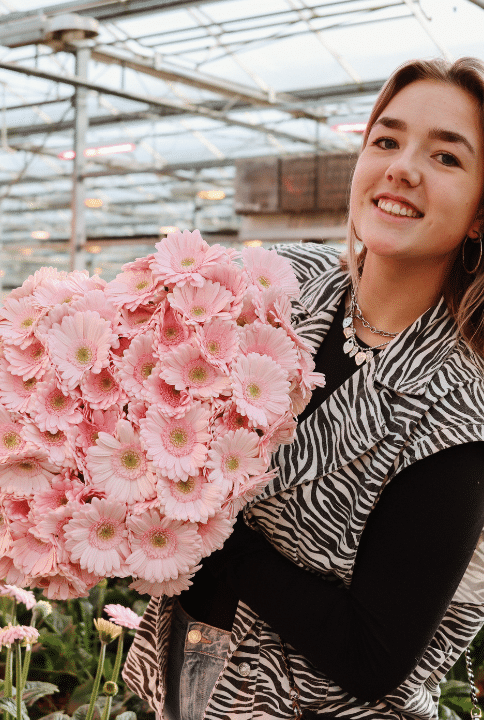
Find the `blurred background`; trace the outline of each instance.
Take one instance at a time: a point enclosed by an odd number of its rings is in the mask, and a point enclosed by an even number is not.
[[[42,5],[41,0],[0,0],[0,298],[43,264],[61,269],[86,268],[110,281],[124,263],[153,252],[154,245],[170,231],[199,228],[205,240],[237,248],[281,242],[318,241],[339,245],[343,242],[349,183],[369,111],[383,82],[399,63],[415,57],[474,55],[484,59],[484,0],[71,0]]]

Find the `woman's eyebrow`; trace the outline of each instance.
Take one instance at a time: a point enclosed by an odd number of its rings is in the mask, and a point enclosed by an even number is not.
[[[440,140],[444,142],[459,143],[465,146],[472,155],[476,156],[476,151],[466,137],[457,132],[440,128],[434,128],[429,131],[429,138]],[[378,119],[373,126],[382,125],[387,128],[405,131],[407,130],[407,123],[399,119],[383,116]]]

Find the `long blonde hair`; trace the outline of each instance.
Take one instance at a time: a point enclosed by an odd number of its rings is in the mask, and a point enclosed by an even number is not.
[[[432,80],[450,84],[465,90],[478,101],[481,118],[481,126],[484,142],[484,63],[473,57],[463,57],[452,63],[439,58],[428,60],[416,60],[405,63],[396,70],[382,88],[371,113],[363,139],[362,149],[366,145],[371,128],[391,100],[405,87],[418,80]],[[464,269],[460,248],[447,274],[442,288],[442,292],[448,308],[456,322],[460,336],[473,352],[484,358],[484,261],[480,262],[476,274],[469,275]],[[358,253],[355,245],[357,238],[352,220],[350,215],[348,225],[348,246],[346,263],[355,284],[363,266],[366,253],[365,246]],[[466,252],[466,264],[471,267],[475,266],[479,257],[478,243],[467,243]],[[480,230],[484,231],[484,193],[480,200],[478,214],[481,223]]]

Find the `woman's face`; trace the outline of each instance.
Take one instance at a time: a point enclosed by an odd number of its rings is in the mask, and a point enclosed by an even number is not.
[[[440,81],[418,80],[405,87],[391,100],[373,126],[355,169],[351,192],[350,211],[356,232],[370,253],[400,260],[447,261],[467,234],[475,238],[480,228],[476,215],[484,184],[484,150],[478,103],[473,96],[458,87]]]

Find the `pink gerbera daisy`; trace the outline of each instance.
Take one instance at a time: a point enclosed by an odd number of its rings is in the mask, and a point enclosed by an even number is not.
[[[154,273],[166,285],[176,284],[181,286],[187,283],[201,287],[204,280],[199,270],[214,264],[225,256],[225,249],[219,245],[209,246],[202,238],[198,230],[191,232],[187,230],[183,232],[169,233],[165,239],[155,245],[157,251],[151,264]]]
[[[77,428],[78,431],[75,438],[76,445],[86,452],[88,447],[94,445],[101,431],[110,434],[114,433],[116,425],[122,414],[121,409],[117,406],[104,410],[94,410],[91,415],[90,419],[84,418]]]
[[[134,580],[128,587],[135,590],[141,594],[147,594],[153,597],[160,597],[164,596],[173,597],[188,589],[192,584],[191,580],[196,571],[200,569],[200,565],[192,568],[190,572],[181,574],[175,579],[166,580],[162,582],[148,582],[147,580],[139,579]]]
[[[8,516],[8,512],[3,508],[0,512],[0,557],[6,553],[10,549],[12,542],[12,538],[10,528],[10,520]],[[0,574],[0,577],[4,577],[4,576]]]
[[[160,366],[157,365],[147,380],[144,389],[144,395],[148,403],[156,405],[161,412],[171,417],[179,417],[185,414],[192,404],[192,399],[189,393],[185,390],[178,390],[172,385],[165,382],[160,375]]]
[[[85,312],[75,312],[74,315],[65,317],[59,326],[55,325],[48,333],[50,354],[64,382],[70,390],[75,388],[86,371],[98,372],[107,365],[112,332],[110,323],[100,317],[99,313],[95,311],[87,311]]]
[[[206,279],[219,283],[223,287],[230,291],[232,296],[230,304],[230,313],[234,318],[239,314],[244,296],[247,289],[247,283],[241,268],[237,265],[233,263],[219,263],[202,270],[203,274]]]
[[[34,339],[32,343],[23,349],[14,345],[4,345],[4,351],[5,357],[8,362],[8,370],[14,375],[20,375],[24,381],[34,377],[37,379],[41,378],[49,364],[49,359],[45,349],[40,341]]]
[[[116,427],[116,437],[101,432],[94,446],[88,448],[86,461],[93,485],[103,490],[109,498],[113,498],[120,502],[132,503],[152,498],[155,494],[154,476],[141,445],[138,434],[127,420],[119,420]]]
[[[35,289],[33,293],[33,302],[40,308],[47,310],[64,303],[69,304],[73,299],[74,295],[74,289],[71,283],[66,280],[52,280],[44,282]]]
[[[34,340],[33,332],[42,313],[40,309],[34,305],[31,297],[22,297],[17,300],[12,298],[5,300],[2,308],[0,308],[0,338],[7,342],[26,347]]]
[[[296,349],[292,341],[282,328],[276,328],[266,324],[257,321],[252,324],[239,329],[240,344],[239,349],[242,354],[256,353],[269,356],[290,375],[296,371],[298,363],[298,358]]]
[[[253,322],[258,319],[256,300],[259,294],[257,290],[254,286],[250,286],[244,296],[240,310],[237,319],[237,325],[242,327]]]
[[[167,352],[184,343],[189,339],[190,331],[181,319],[179,315],[167,304],[168,306],[155,329],[154,340],[154,347],[158,355],[161,357]]]
[[[140,306],[132,311],[121,307],[121,315],[117,331],[120,336],[133,337],[145,332],[153,323],[154,317],[157,317],[157,310],[156,306]]]
[[[78,598],[87,596],[89,590],[93,587],[100,581],[100,577],[89,573],[78,566],[71,563],[58,563],[57,569],[43,576],[35,578],[35,586],[41,588],[44,596],[50,599],[59,600],[65,600]]]
[[[236,496],[239,491],[239,486],[243,484],[250,475],[258,475],[264,471],[266,467],[265,461],[259,457],[259,434],[242,428],[236,431],[232,431],[212,442],[208,455],[209,457],[205,466],[210,470],[208,479],[219,484],[223,491],[225,497],[232,491]]]
[[[1,357],[0,362],[0,402],[9,410],[24,413],[30,413],[36,400],[38,382],[35,377],[24,381],[20,376],[12,375],[7,368],[7,363],[5,359]]]
[[[197,336],[201,352],[210,363],[222,370],[227,370],[227,364],[231,362],[237,350],[238,340],[237,327],[233,321],[216,318],[215,319],[197,328]]]
[[[71,313],[71,309],[69,304],[62,304],[54,307],[46,314],[41,317],[36,328],[35,333],[36,337],[41,340],[44,345],[47,346],[48,340],[48,333],[52,328],[56,324],[60,325],[63,319]]]
[[[23,521],[27,520],[31,509],[31,503],[32,497],[16,497],[8,495],[4,497],[3,502],[4,510],[6,515],[10,521],[14,521],[18,520]]]
[[[205,522],[220,509],[223,499],[221,488],[213,483],[207,482],[202,474],[191,476],[185,481],[173,481],[162,476],[158,478],[157,487],[158,497],[164,508],[164,512],[167,517],[177,520],[187,520],[193,522]]]
[[[0,596],[4,596],[13,598],[17,601],[25,605],[28,611],[37,603],[34,593],[14,585],[6,585],[0,582]]]
[[[210,518],[204,523],[198,523],[198,533],[202,542],[202,557],[206,557],[216,550],[221,549],[226,539],[231,535],[236,518],[232,518],[228,510],[224,508],[218,511],[214,516]]]
[[[30,581],[22,571],[15,566],[9,550],[9,553],[0,557],[0,577],[7,583],[22,586],[28,585]]]
[[[63,465],[67,459],[73,460],[72,452],[68,443],[66,433],[60,429],[53,433],[49,431],[41,431],[39,427],[32,422],[26,421],[23,427],[22,432],[23,438],[45,452],[48,456],[51,462],[57,465]]]
[[[129,608],[126,607],[119,604],[106,604],[103,609],[109,617],[112,622],[122,627],[132,629],[137,629],[139,626],[142,618]]]
[[[75,512],[65,528],[66,548],[70,555],[72,561],[78,561],[81,567],[92,573],[102,576],[113,575],[119,576],[124,575],[124,564],[129,551],[127,540],[127,531],[125,523],[126,509],[123,504],[103,499],[93,498],[91,502]]]
[[[127,564],[132,575],[137,576],[149,582],[161,582],[172,579],[176,579],[180,573],[187,573],[199,561],[201,554],[201,542],[197,530],[196,525],[172,520],[166,517],[161,517],[158,511],[152,510],[141,515],[128,517],[127,523],[129,531],[131,553],[127,559]]]
[[[265,431],[263,436],[259,440],[259,448],[261,456],[265,458],[268,462],[271,455],[282,444],[289,444],[293,441],[297,426],[297,422],[289,411],[279,418]]]
[[[281,256],[274,250],[266,250],[262,248],[251,247],[242,249],[242,256],[245,270],[251,282],[260,289],[263,290],[273,287],[281,288],[288,297],[299,297],[299,287],[297,279],[288,259]]]
[[[242,415],[237,409],[236,403],[228,402],[223,411],[222,415],[215,419],[213,427],[217,435],[224,435],[229,431],[234,431],[243,428],[249,428],[250,424],[249,419],[246,415]]]
[[[81,312],[92,311],[98,312],[101,318],[108,321],[113,329],[118,326],[120,314],[118,310],[108,296],[107,292],[97,289],[90,291],[71,304],[71,314],[77,311]]]
[[[22,427],[19,423],[7,422],[0,422],[0,463],[4,462],[9,455],[14,455],[22,452],[25,447],[25,441],[22,436]]]
[[[196,404],[182,418],[165,418],[156,407],[150,407],[145,418],[140,420],[141,430],[141,437],[147,449],[148,457],[152,458],[155,464],[163,473],[172,479],[186,480],[189,476],[198,474],[198,468],[203,467],[207,454],[207,448],[206,444],[210,439],[208,424],[211,413],[200,404]]]
[[[43,492],[36,494],[33,499],[33,510],[36,515],[40,516],[54,510],[64,507],[70,502],[74,501],[79,494],[84,488],[84,484],[76,477],[65,472],[52,478],[52,480],[49,488]]]
[[[14,642],[19,641],[25,643],[29,646],[37,640],[39,636],[39,632],[35,627],[9,624],[9,625],[0,629],[0,646],[10,647]]]
[[[27,576],[43,575],[56,569],[57,557],[57,552],[54,543],[50,541],[43,541],[36,537],[30,532],[32,525],[31,523],[23,523],[24,533],[15,539],[12,545],[10,552],[16,567]]]
[[[157,360],[153,352],[153,332],[148,332],[134,338],[129,348],[125,352],[122,360],[118,365],[118,374],[120,382],[126,392],[133,397],[139,397],[144,387],[145,382],[150,375],[156,364]]]
[[[47,382],[42,382],[39,386],[32,414],[34,421],[42,431],[48,431],[55,434],[58,430],[66,431],[70,425],[80,423],[83,418],[82,414],[78,409],[80,399],[64,393],[54,380]]]
[[[163,289],[163,285],[158,278],[155,278],[151,269],[148,266],[142,267],[127,269],[117,275],[107,286],[105,292],[117,306],[123,306],[129,310],[135,310],[139,305],[147,303],[159,295],[159,291]]]
[[[52,509],[40,516],[34,511],[31,516],[32,523],[34,523],[30,530],[33,535],[44,542],[50,542],[54,544],[56,548],[58,562],[69,562],[69,556],[65,547],[66,540],[64,531],[67,524],[72,518],[74,512],[82,508],[80,503],[74,502],[56,509]]]
[[[92,409],[99,410],[103,410],[117,404],[122,404],[125,399],[125,394],[121,387],[117,382],[113,374],[107,366],[98,373],[94,373],[90,371],[84,374],[81,380],[81,390],[84,401],[88,403]]]
[[[14,298],[18,299],[32,294],[36,288],[44,282],[54,279],[60,281],[64,279],[66,275],[65,271],[60,272],[56,268],[44,266],[40,268],[27,278],[20,287],[16,288],[10,292],[6,299]]]
[[[198,348],[187,343],[177,348],[165,357],[160,370],[160,377],[180,391],[188,389],[191,395],[196,398],[207,398],[217,396],[227,388],[229,381],[227,376],[205,360]]]
[[[0,465],[0,490],[8,493],[12,493],[16,496],[28,496],[45,491],[50,487],[50,482],[53,476],[58,472],[58,468],[49,461],[44,453],[27,451],[9,459],[6,463]]]
[[[268,322],[273,325],[278,325],[282,327],[298,348],[310,353],[313,351],[311,347],[292,326],[291,321],[292,309],[290,300],[279,288],[272,288],[259,294],[256,304],[256,311],[258,315],[263,322]]]
[[[223,310],[232,299],[232,294],[218,283],[207,280],[202,287],[197,287],[186,285],[182,287],[175,287],[172,292],[168,294],[167,298],[171,306],[183,314],[187,323],[194,325],[198,323],[203,323],[215,316],[225,316],[228,314]]]
[[[276,420],[278,416],[285,413],[289,408],[290,403],[289,394],[290,385],[287,379],[287,373],[273,360],[267,356],[262,356],[256,353],[250,353],[245,357],[239,357],[235,362],[233,368],[233,397],[239,412],[246,415],[259,426],[265,427]]]

